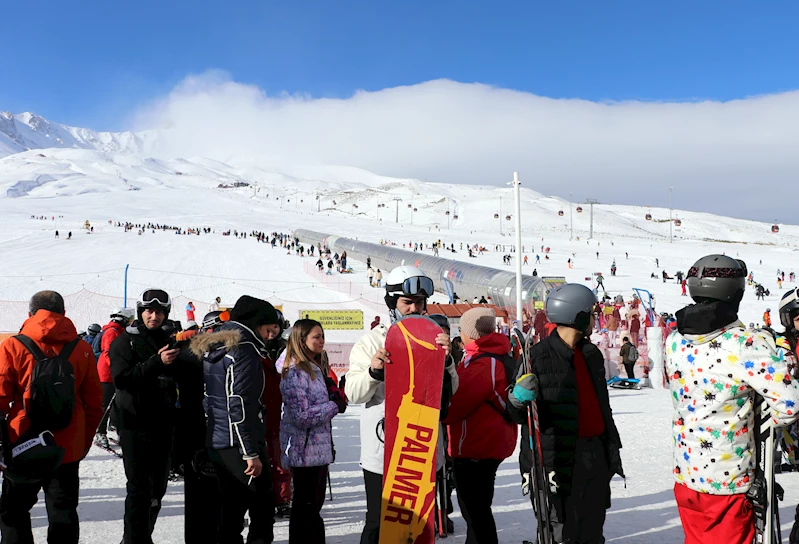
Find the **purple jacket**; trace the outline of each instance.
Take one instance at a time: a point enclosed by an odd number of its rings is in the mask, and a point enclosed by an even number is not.
[[[327,388],[321,371],[314,366],[315,374],[313,379],[304,371],[292,366],[280,383],[280,388],[283,399],[283,413],[280,430],[281,452],[281,463],[283,467],[306,467],[327,465],[333,463],[333,449],[331,421],[338,412],[338,405],[329,399]]]

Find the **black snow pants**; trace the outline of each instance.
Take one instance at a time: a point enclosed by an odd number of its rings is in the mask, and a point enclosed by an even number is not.
[[[244,528],[244,515],[248,512],[250,521],[246,543],[251,544],[271,544],[274,539],[273,530],[275,511],[270,466],[265,442],[258,453],[263,467],[261,474],[256,478],[252,478],[244,473],[248,464],[242,458],[238,448],[229,448],[218,450],[209,450],[209,455],[216,469],[222,503],[221,519],[218,544],[240,544],[244,541],[241,534]]]
[[[496,473],[501,461],[494,459],[464,459],[454,458],[453,463],[455,477],[458,503],[462,514],[467,526],[466,544],[497,544],[498,540],[495,521],[491,509],[494,493],[494,488]]]
[[[102,389],[102,402],[103,416],[98,426],[97,433],[102,435],[106,435],[109,422],[114,426],[116,422],[116,418],[113,415],[114,409],[113,405],[109,410],[109,406],[115,394],[115,387],[113,383],[106,383],[101,383]]]
[[[126,489],[123,544],[150,544],[152,535],[161,507],[161,501],[166,492],[171,461],[172,435],[173,431],[171,427],[144,432],[118,428],[122,451],[124,467],[127,480]]]
[[[30,511],[37,501],[39,491],[43,489],[48,522],[47,542],[52,543],[77,544],[79,540],[79,520],[77,510],[79,494],[79,461],[61,465],[49,479],[39,483],[13,483],[7,479],[3,480],[0,501],[0,529],[3,544],[33,544]]]
[[[635,375],[634,371],[635,363],[630,363],[626,362],[625,361],[624,366],[626,370],[627,376],[630,379],[635,379]]]
[[[577,442],[571,490],[568,495],[558,494],[550,495],[552,527],[556,544],[603,544],[605,540],[603,533],[606,511],[610,502],[610,489],[609,484],[611,477],[601,439],[597,438],[580,438]]]
[[[289,544],[325,544],[325,531],[321,511],[325,501],[328,465],[309,467],[292,467],[291,472],[294,490],[289,525]]]
[[[379,540],[380,521],[381,511],[383,475],[365,470],[363,470],[367,504],[365,525],[361,535],[360,544],[378,544]]]

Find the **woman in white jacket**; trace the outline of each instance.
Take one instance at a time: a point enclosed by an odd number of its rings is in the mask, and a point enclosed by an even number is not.
[[[365,404],[361,420],[361,449],[360,464],[363,470],[367,504],[366,523],[361,536],[360,544],[378,544],[379,538],[384,453],[383,434],[383,422],[385,414],[385,399],[384,364],[390,361],[390,353],[384,348],[388,327],[380,323],[354,345],[350,355],[350,366],[346,375],[345,392],[351,404]],[[418,267],[400,266],[391,271],[386,279],[386,302],[389,308],[392,323],[406,315],[420,315],[425,312],[427,299],[433,294],[433,282]],[[457,373],[450,354],[451,348],[449,336],[442,332],[435,340],[447,352],[447,364],[443,386],[442,405],[448,405],[448,398],[457,388]]]

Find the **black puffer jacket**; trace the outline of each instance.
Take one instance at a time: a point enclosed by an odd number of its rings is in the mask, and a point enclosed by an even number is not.
[[[539,382],[538,406],[542,450],[547,473],[554,469],[560,492],[570,493],[578,428],[578,394],[576,376],[573,364],[574,351],[561,340],[555,330],[549,336],[533,346],[530,351],[531,364]],[[593,380],[594,386],[605,423],[605,432],[602,437],[609,467],[612,473],[624,476],[620,457],[621,441],[613,419],[604,373],[604,359],[598,348],[587,340],[582,340],[578,345],[582,352]],[[518,410],[509,405],[513,418],[522,425],[520,467],[522,474],[529,473],[531,456],[526,409]]]
[[[174,423],[177,394],[175,378],[180,365],[176,362],[170,365],[164,365],[158,351],[169,342],[169,334],[161,328],[152,331],[135,322],[113,341],[109,351],[110,365],[112,377],[116,390],[115,402],[118,412],[118,424],[120,428],[145,432],[151,430],[156,431],[170,428]]]

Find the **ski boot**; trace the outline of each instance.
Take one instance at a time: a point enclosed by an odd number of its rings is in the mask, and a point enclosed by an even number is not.
[[[276,506],[275,512],[277,517],[284,519],[289,519],[291,512],[291,504],[288,502],[283,502]]]
[[[97,434],[95,437],[95,444],[101,448],[106,450],[110,449],[110,445],[106,434]]]

